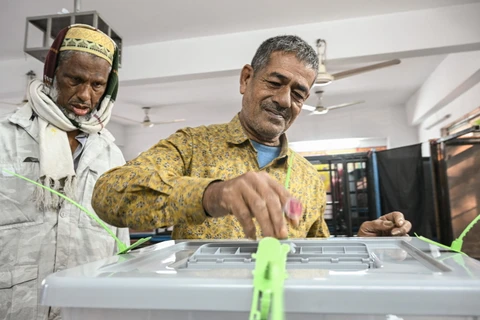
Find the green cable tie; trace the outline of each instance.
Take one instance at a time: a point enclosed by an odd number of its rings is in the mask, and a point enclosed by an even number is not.
[[[426,242],[443,248],[449,250],[454,251],[460,253],[462,252],[455,249],[437,242],[434,241],[425,237],[421,236],[417,235],[419,234],[414,233],[417,238]]]
[[[418,236],[415,232],[415,236],[420,239],[424,241],[452,251],[464,254],[466,254],[462,252],[463,240],[463,239],[467,234],[480,219],[480,215],[478,215],[474,220],[469,223],[469,224],[460,235],[457,239],[453,240],[451,246],[447,246],[434,241],[429,239],[422,236]]]
[[[279,240],[275,238],[267,237],[261,240],[258,244],[257,252],[251,256],[255,259],[255,268],[253,272],[253,284],[254,290],[249,320],[265,320],[269,319],[269,314],[271,311],[271,320],[285,320],[284,309],[284,301],[283,297],[284,285],[284,281],[287,277],[286,266],[287,255],[290,250],[290,246],[286,244],[281,244]],[[261,300],[259,306],[259,299]]]
[[[469,276],[471,278],[475,279],[476,277],[465,264],[464,256],[466,256],[467,255],[463,253],[459,254],[458,253],[451,256],[452,255],[447,255],[444,257],[437,258],[437,261],[444,261],[449,259],[453,259],[455,262],[456,263],[462,267]]]
[[[464,230],[458,238],[453,241],[451,247],[454,251],[457,250],[460,252],[461,252],[463,244],[463,239],[467,234],[480,219],[480,215],[476,215],[478,216],[471,222],[469,224]]]
[[[1,169],[5,172],[9,174],[17,177],[29,182],[33,184],[41,187],[61,197],[74,205],[84,212],[106,230],[107,233],[116,241],[118,249],[118,254],[124,254],[151,239],[151,237],[145,238],[140,239],[133,244],[128,246],[121,241],[100,218],[90,212],[84,207],[78,203],[62,194],[52,189],[37,182],[15,173],[5,169]]]

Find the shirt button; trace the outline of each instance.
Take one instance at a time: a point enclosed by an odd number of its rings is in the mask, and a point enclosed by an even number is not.
[[[65,217],[65,212],[63,211],[60,212],[60,217],[63,218]]]

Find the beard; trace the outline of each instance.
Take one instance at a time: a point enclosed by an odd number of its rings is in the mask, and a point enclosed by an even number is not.
[[[252,112],[252,110],[245,112],[244,125],[248,127],[251,132],[259,139],[262,139],[266,141],[276,140],[281,135],[285,132],[289,125],[292,117],[292,112],[291,108],[284,108],[271,101],[267,100],[260,103],[260,110],[256,110]],[[278,119],[273,118],[265,113],[267,109],[282,117]]]
[[[74,121],[78,123],[82,123],[90,120],[98,105],[91,111],[85,115],[81,116],[77,115],[64,106],[60,105],[58,102],[59,93],[57,80],[58,79],[54,78],[53,84],[48,93],[46,93],[62,112],[69,120]]]

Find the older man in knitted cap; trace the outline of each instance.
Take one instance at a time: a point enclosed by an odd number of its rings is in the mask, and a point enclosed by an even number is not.
[[[87,25],[73,25],[62,30],[55,40],[46,58],[43,81],[34,80],[30,83],[28,91],[28,103],[12,114],[0,117],[0,167],[27,177],[66,195],[93,212],[90,203],[93,188],[98,176],[110,168],[124,164],[124,159],[112,136],[105,127],[109,121],[118,86],[118,53],[116,45],[107,35]],[[59,319],[58,311],[38,305],[42,280],[50,273],[110,256],[116,253],[115,242],[102,227],[79,209],[51,193],[8,174],[0,169],[0,319],[30,320],[35,319]],[[110,227],[122,241],[128,242],[128,230]]]

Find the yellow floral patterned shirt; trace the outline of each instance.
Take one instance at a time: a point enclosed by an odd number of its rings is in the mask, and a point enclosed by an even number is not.
[[[317,171],[306,159],[289,149],[285,135],[281,136],[282,148],[279,156],[260,170],[257,159],[257,153],[243,130],[237,114],[230,123],[181,129],[167,139],[162,140],[147,151],[125,165],[108,171],[98,179],[93,194],[92,205],[98,215],[108,223],[121,227],[129,227],[142,230],[174,225],[172,237],[176,239],[239,239],[245,237],[242,227],[233,215],[217,218],[207,217],[202,204],[204,190],[212,181],[231,179],[249,171],[265,171],[282,184],[285,182],[288,164],[288,156],[292,158],[289,192],[303,203],[303,215],[298,226],[288,225],[289,238],[328,237],[329,233],[323,217],[326,203],[326,196],[323,183]],[[261,231],[256,221],[257,237],[261,237]]]

